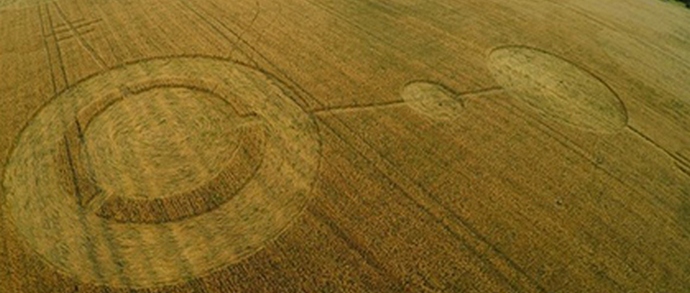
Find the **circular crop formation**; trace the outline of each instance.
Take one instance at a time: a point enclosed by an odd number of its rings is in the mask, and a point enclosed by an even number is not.
[[[437,120],[450,120],[458,118],[463,108],[462,102],[456,97],[454,93],[445,87],[439,84],[423,81],[415,81],[407,84],[401,91],[401,96],[408,106],[417,112]]]
[[[614,133],[627,126],[628,118],[624,104],[605,82],[585,70],[570,62],[550,53],[538,49],[521,46],[505,46],[492,50],[487,59],[488,68],[501,88],[536,112],[542,117],[586,131],[601,133]],[[463,100],[465,95],[469,96],[478,93],[489,94],[495,89],[488,89],[465,94],[457,94],[440,84],[423,81],[415,81],[404,86],[400,94],[406,105],[416,112],[437,120],[453,120],[459,117],[464,107]]]
[[[554,55],[532,48],[517,46],[497,48],[491,52],[488,62],[488,66],[497,82],[516,97],[534,109],[542,116],[592,132],[613,133],[627,126],[627,112],[623,104],[612,90],[602,81],[593,75],[568,61]]]
[[[3,183],[7,192],[6,213],[29,246],[58,270],[86,282],[117,287],[149,287],[189,280],[226,265],[240,261],[257,251],[287,228],[303,210],[309,200],[311,186],[317,169],[319,144],[314,121],[293,102],[293,95],[285,86],[259,71],[235,63],[208,58],[190,57],[152,59],[115,68],[72,86],[41,109],[20,134],[7,166]]]

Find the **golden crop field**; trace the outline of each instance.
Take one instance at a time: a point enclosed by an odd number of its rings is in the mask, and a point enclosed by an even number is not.
[[[383,0],[80,0],[0,0],[0,292],[690,292],[690,10],[668,2],[635,0]]]

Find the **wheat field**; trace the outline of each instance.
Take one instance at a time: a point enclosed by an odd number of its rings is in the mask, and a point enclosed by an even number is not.
[[[0,0],[0,292],[639,292],[690,292],[690,10],[663,1],[525,0],[351,1],[341,0]]]

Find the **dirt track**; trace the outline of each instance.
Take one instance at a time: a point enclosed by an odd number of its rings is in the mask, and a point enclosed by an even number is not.
[[[0,205],[0,292],[641,292],[690,292],[690,43],[690,10],[660,1],[563,1],[491,0],[449,1],[241,0],[91,1],[0,0]]]

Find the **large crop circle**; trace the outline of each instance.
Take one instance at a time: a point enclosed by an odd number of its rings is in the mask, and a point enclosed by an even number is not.
[[[6,213],[28,245],[58,270],[85,282],[117,287],[149,287],[185,281],[245,258],[257,251],[287,228],[303,210],[309,199],[311,186],[317,167],[319,145],[314,122],[293,100],[292,93],[281,83],[259,71],[236,63],[208,58],[161,58],[134,63],[110,70],[72,86],[41,109],[20,134],[7,166],[3,183],[7,192]]]

